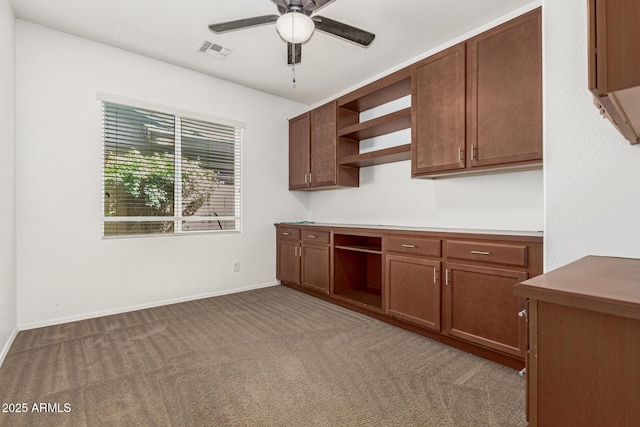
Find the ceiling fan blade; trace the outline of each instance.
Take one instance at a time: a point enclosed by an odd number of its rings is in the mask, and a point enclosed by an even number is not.
[[[256,17],[248,18],[232,21],[225,22],[209,25],[210,30],[215,33],[222,33],[235,30],[251,27],[262,25],[275,22],[280,17],[277,15],[265,15]]]
[[[319,16],[313,16],[312,19],[314,21],[316,29],[348,40],[366,47],[369,46],[375,37],[375,34],[334,20]]]
[[[301,60],[301,53],[302,45],[300,42],[299,44],[287,43],[287,60],[288,65],[300,64]]]
[[[305,3],[305,8],[306,10],[315,12],[322,8],[326,5],[330,3],[335,0],[307,0],[302,2]]]

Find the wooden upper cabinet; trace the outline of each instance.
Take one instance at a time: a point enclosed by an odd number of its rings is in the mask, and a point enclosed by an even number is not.
[[[289,120],[289,190],[308,188],[308,175],[310,171],[310,113],[306,113]]]
[[[311,111],[311,175],[310,180],[312,186],[328,186],[336,184],[336,164],[337,130],[336,126],[337,120],[337,111],[335,102],[331,102]]]
[[[337,165],[338,150],[337,135],[337,108],[336,101],[332,101],[309,112],[289,120],[289,190],[328,188],[340,186],[345,187],[357,187],[359,183],[359,173],[358,169]]]
[[[640,2],[636,0],[589,0],[589,87],[596,99],[596,103],[600,110],[633,145],[640,142],[640,33],[637,26],[640,22]]]
[[[465,168],[466,141],[465,136],[465,61],[465,44],[463,43],[448,49],[424,60],[412,67],[412,145],[411,149],[412,169],[412,176],[418,176],[435,172],[456,170]]]
[[[470,168],[498,165],[541,162],[542,158],[542,60],[541,37],[541,10],[537,9],[470,39],[467,43],[467,159]]]

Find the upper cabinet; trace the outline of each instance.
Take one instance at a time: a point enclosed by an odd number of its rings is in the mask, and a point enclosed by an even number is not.
[[[540,167],[542,163],[542,76],[541,12],[539,8],[459,44],[377,80],[307,113],[290,120],[290,189],[313,189],[337,187],[357,187],[359,183],[359,168],[369,166],[411,159],[412,177],[434,177],[496,169],[518,169]],[[401,141],[398,145],[374,151],[360,152],[361,141],[403,130],[411,129],[411,141]],[[411,106],[393,110],[391,102],[410,96]],[[392,111],[377,115],[363,112],[379,113],[388,109]]]
[[[351,168],[337,165],[337,155],[338,149],[336,128],[337,124],[337,111],[336,102],[332,101],[309,112],[289,120],[289,189],[315,189],[335,187],[357,187],[359,182],[359,172]]]
[[[412,71],[413,86],[412,161],[412,176],[417,177],[457,173],[467,173],[489,168],[521,168],[542,164],[542,78],[541,11],[537,9],[446,50],[415,64]]]
[[[589,88],[594,95],[596,104],[603,115],[611,120],[615,127],[633,144],[640,142],[640,32],[637,27],[640,20],[640,2],[636,0],[589,0]]]

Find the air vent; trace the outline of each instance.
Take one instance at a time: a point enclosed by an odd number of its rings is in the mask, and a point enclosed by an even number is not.
[[[217,59],[223,60],[231,53],[231,49],[225,48],[210,41],[204,40],[201,44],[198,49],[199,52],[212,56]]]

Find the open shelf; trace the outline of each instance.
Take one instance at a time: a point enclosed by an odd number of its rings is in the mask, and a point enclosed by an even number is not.
[[[365,111],[411,94],[411,67],[407,67],[360,88],[338,99],[338,106],[352,111],[359,112]]]
[[[396,146],[384,149],[363,153],[345,156],[338,159],[338,164],[341,166],[358,167],[364,167],[401,161],[410,160],[411,154],[411,144],[403,144],[405,145]]]
[[[382,309],[382,238],[378,236],[367,236],[340,234],[334,234],[334,280],[333,295],[347,301],[375,308]]]
[[[396,131],[411,128],[411,106],[368,121],[358,123],[338,130],[338,136],[354,140],[362,140],[391,133]]]

